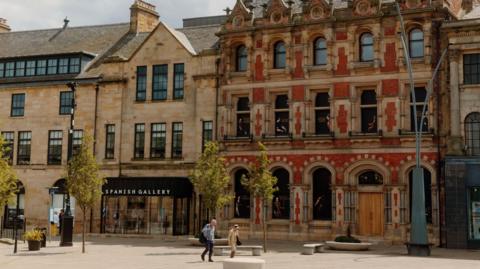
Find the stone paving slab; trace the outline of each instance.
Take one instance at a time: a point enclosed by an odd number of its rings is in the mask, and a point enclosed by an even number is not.
[[[19,244],[19,252],[13,256],[13,246],[0,244],[0,269],[46,268],[89,269],[138,269],[149,268],[170,269],[202,268],[222,269],[221,260],[230,259],[226,256],[220,257],[214,257],[215,263],[202,262],[200,258],[201,248],[188,245],[188,241],[182,240],[138,239],[132,238],[93,238],[88,241],[86,254],[81,254],[81,246],[80,242],[75,242],[73,247],[59,247],[57,241],[48,242],[47,247],[35,252],[28,252],[26,244]],[[424,258],[408,257],[404,246],[374,246],[372,251],[362,252],[343,252],[328,250],[324,253],[319,253],[309,256],[301,255],[303,242],[293,242],[269,241],[270,252],[258,257],[265,260],[267,269],[318,269],[325,268],[331,269],[350,268],[361,269],[400,268],[404,269],[429,268],[435,269],[454,268],[471,269],[480,268],[480,251],[462,250],[433,249],[432,257]],[[239,251],[239,256],[250,256],[252,251]],[[246,241],[247,244],[259,244],[259,241]]]

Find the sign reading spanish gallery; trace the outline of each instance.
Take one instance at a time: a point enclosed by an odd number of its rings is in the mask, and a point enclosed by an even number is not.
[[[193,188],[188,178],[175,178],[171,177],[165,178],[140,178],[136,177],[134,178],[111,178],[107,179],[107,183],[103,185],[102,190],[103,195],[108,196],[163,196],[186,197],[192,197]]]

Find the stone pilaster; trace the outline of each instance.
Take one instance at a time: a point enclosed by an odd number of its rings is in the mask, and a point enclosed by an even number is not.
[[[463,141],[461,135],[460,103],[459,80],[459,58],[460,52],[457,50],[449,50],[450,74],[450,136],[448,140],[448,148],[447,153],[450,155],[462,155]]]

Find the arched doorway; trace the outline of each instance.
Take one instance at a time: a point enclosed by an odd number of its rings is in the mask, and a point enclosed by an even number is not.
[[[50,212],[50,219],[53,219],[53,214],[57,213],[58,214],[59,214],[61,209],[66,209],[66,200],[67,192],[66,183],[65,179],[60,179],[56,181],[51,189],[52,191],[52,204]],[[70,203],[71,215],[75,217],[75,198],[71,196],[70,197]]]
[[[242,168],[238,170],[234,173],[234,190],[235,194],[234,207],[234,217],[239,218],[250,219],[250,195],[242,183],[242,177],[247,176],[248,172],[247,170]]]
[[[11,200],[5,207],[5,211],[3,222],[3,229],[14,229],[14,225],[17,214],[17,200],[18,202],[18,208],[17,229],[23,230],[24,223],[25,217],[24,218],[25,200],[25,187],[21,181],[17,181],[18,192],[14,199]]]
[[[432,183],[431,173],[428,169],[424,168],[423,167],[424,175],[424,190],[425,204],[425,208],[426,220],[428,224],[432,224],[433,220],[433,216],[432,195],[432,186],[431,181]],[[410,221],[411,223],[412,201],[412,188],[413,174],[413,170],[409,172],[409,203]]]
[[[375,171],[371,170],[367,170],[359,174],[358,178],[359,196],[358,206],[359,216],[359,234],[367,236],[383,236],[384,230],[384,215],[383,188],[383,179],[382,175]]]
[[[276,187],[279,189],[273,194],[272,209],[272,219],[290,219],[290,200],[289,177],[289,172],[283,168],[279,168],[274,171],[272,175],[277,178],[277,182]]]
[[[312,178],[313,200],[313,220],[332,220],[332,201],[331,178],[331,173],[328,169],[324,168],[317,168],[313,173]]]

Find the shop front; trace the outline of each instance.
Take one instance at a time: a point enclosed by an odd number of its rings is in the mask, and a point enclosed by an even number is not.
[[[102,187],[102,217],[101,221],[102,233],[121,234],[141,234],[164,235],[184,235],[189,234],[192,221],[191,206],[193,194],[193,187],[188,178],[175,178],[171,177],[147,178],[142,178],[111,178],[107,179],[107,183]]]

